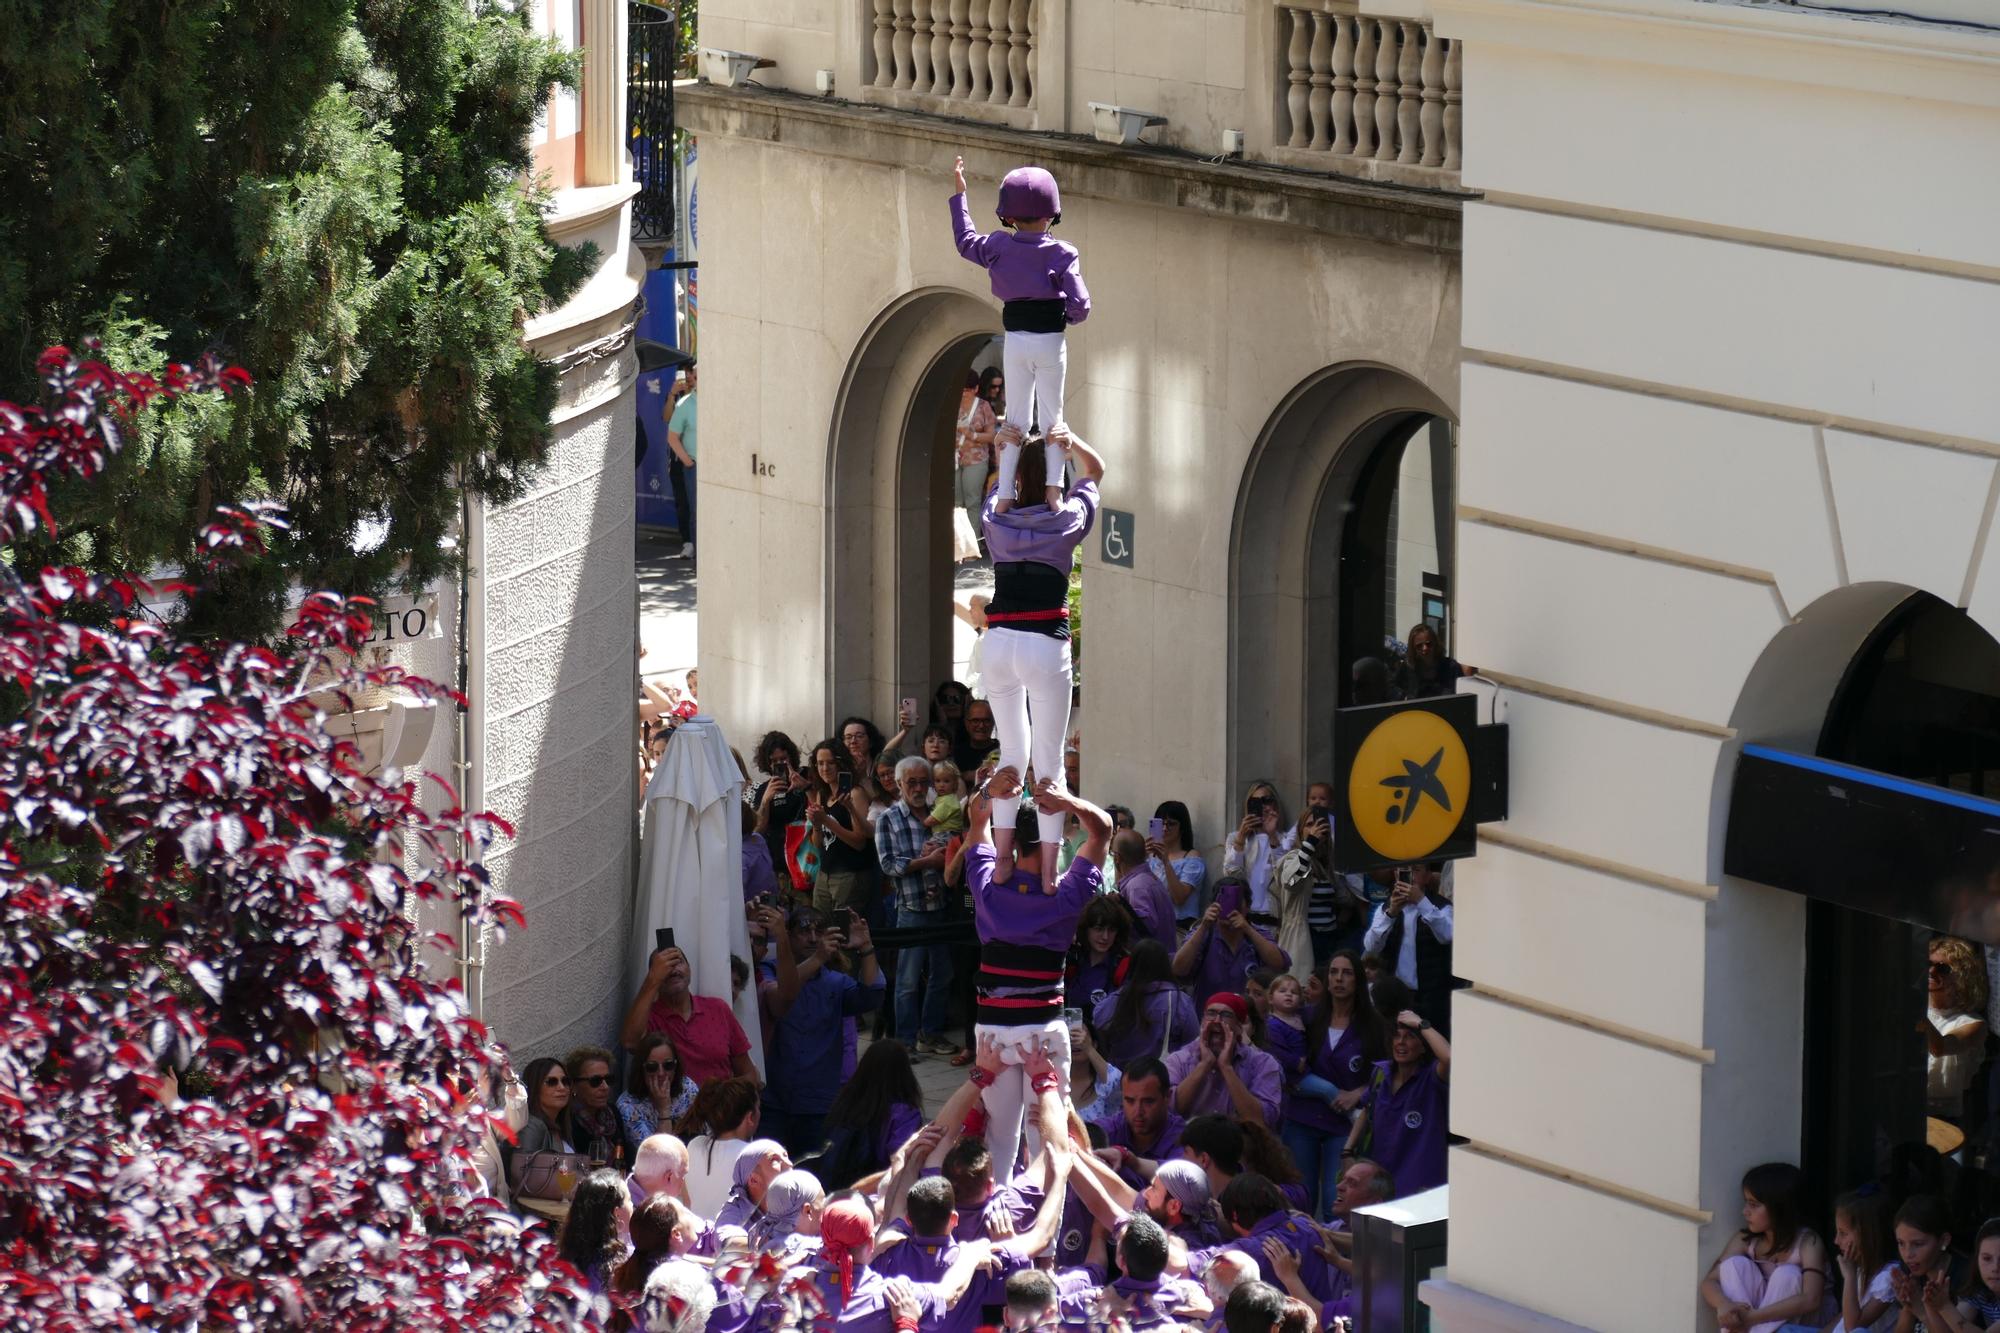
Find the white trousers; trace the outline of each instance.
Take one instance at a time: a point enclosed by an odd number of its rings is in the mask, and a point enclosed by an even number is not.
[[[987,1116],[986,1142],[992,1158],[995,1186],[1004,1186],[1016,1170],[1025,1125],[1030,1158],[1040,1150],[1041,1135],[1032,1111],[1036,1099],[1022,1064],[1022,1049],[1032,1044],[1043,1044],[1049,1051],[1049,1061],[1068,1088],[1070,1052],[1069,1029],[1060,1016],[1043,1024],[1000,1026],[981,1024],[975,1025],[975,1049],[980,1036],[992,1035],[1001,1043],[1003,1065],[993,1084],[982,1090],[982,1104]]]
[[[1069,720],[1072,692],[1072,667],[1068,639],[1001,626],[990,627],[983,636],[980,677],[995,718],[1001,768],[1013,767],[1026,785],[1031,761],[1036,779],[1053,778],[1058,788],[1064,788],[1063,747]],[[1064,815],[1037,812],[1038,828],[1043,846],[1059,846],[1064,835]],[[995,828],[1015,829],[1020,805],[1013,801],[997,801],[992,811]]]
[[[1003,343],[1003,370],[1007,407],[1005,422],[1025,435],[1030,425],[1030,407],[1045,436],[1064,422],[1063,411],[1066,377],[1066,339],[1065,334],[1007,331]],[[998,493],[1004,497],[1013,496],[1020,445],[1003,446],[998,456]],[[1044,443],[1047,485],[1062,486],[1064,453],[1058,444]],[[1030,505],[1042,502],[1042,496],[1027,496],[1021,502]]]

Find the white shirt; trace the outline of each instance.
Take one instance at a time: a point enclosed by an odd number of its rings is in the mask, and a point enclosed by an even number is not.
[[[1961,1110],[1964,1092],[1970,1085],[1983,1059],[1983,1053],[1976,1045],[1973,1049],[1928,1056],[1927,1097],[1933,1108],[1933,1114],[1956,1115]],[[1962,1037],[1969,1031],[1982,1026],[1984,1021],[1979,1015],[1967,1012],[1948,1013],[1933,1006],[1927,1006],[1929,1023],[1941,1037]]]
[[[687,1144],[689,1163],[686,1183],[690,1206],[697,1215],[705,1219],[713,1219],[726,1201],[733,1186],[733,1170],[737,1159],[748,1145],[746,1140],[713,1140],[702,1134]]]
[[[1418,903],[1402,908],[1403,928],[1398,956],[1394,964],[1395,975],[1414,991],[1418,987],[1416,956],[1417,922],[1425,922],[1439,943],[1450,943],[1452,939],[1452,907],[1448,904],[1440,905],[1427,895]],[[1390,922],[1387,905],[1378,906],[1363,941],[1364,953],[1378,953],[1389,932]]]
[[[1245,912],[1273,916],[1279,915],[1272,898],[1270,885],[1277,861],[1294,843],[1297,829],[1287,829],[1276,840],[1260,831],[1251,836],[1246,852],[1239,830],[1231,833],[1227,842],[1223,872],[1225,876],[1238,875],[1246,880],[1249,890],[1249,901]]]

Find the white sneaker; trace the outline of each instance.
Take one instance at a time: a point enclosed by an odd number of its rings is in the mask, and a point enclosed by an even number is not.
[[[695,545],[692,541],[684,543],[678,558],[686,560],[691,560],[695,558]]]

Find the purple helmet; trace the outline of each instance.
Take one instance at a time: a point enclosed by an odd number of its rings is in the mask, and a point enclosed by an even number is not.
[[[1061,211],[1060,195],[1055,179],[1048,171],[1037,167],[1020,167],[1008,173],[1000,184],[997,214],[1002,219],[1030,220],[1059,218]]]

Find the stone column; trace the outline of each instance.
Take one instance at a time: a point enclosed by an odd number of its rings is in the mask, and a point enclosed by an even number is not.
[[[626,13],[623,0],[583,0],[580,35],[584,56],[581,105],[581,186],[615,185],[622,181],[626,132]]]

